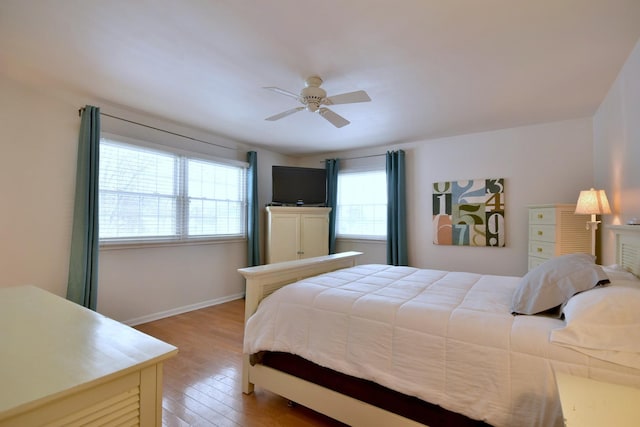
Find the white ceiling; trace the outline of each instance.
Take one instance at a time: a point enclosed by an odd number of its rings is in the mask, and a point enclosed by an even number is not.
[[[251,144],[264,145],[284,154],[306,154],[422,140],[430,138],[593,115],[640,36],[640,0],[123,0],[0,0],[0,70],[15,78],[33,79],[78,91],[114,105],[126,107]],[[275,86],[298,93],[305,78],[316,73],[324,79],[323,88],[331,95],[365,89],[373,100],[368,103],[332,106],[333,110],[353,123],[339,130],[315,114],[303,111],[272,123],[265,118],[298,105],[295,100],[261,88]]]

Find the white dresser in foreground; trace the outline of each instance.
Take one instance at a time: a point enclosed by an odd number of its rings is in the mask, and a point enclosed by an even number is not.
[[[143,333],[34,286],[0,288],[0,426],[59,426],[91,424],[160,426],[162,422],[162,362],[177,353],[177,348]]]
[[[528,257],[528,269],[530,270],[552,257],[572,253],[591,253],[591,232],[586,229],[586,223],[591,220],[589,215],[574,215],[575,204],[546,204],[529,206],[529,234]]]

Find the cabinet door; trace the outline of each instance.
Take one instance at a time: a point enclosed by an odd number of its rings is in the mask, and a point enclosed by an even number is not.
[[[319,256],[328,255],[328,217],[325,215],[301,215],[301,251],[300,258],[307,258]]]
[[[267,258],[267,263],[273,263],[285,261],[295,260],[299,258],[300,246],[299,247],[300,237],[300,216],[296,214],[278,214],[271,217]]]

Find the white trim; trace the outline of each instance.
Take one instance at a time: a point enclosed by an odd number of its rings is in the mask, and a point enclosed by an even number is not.
[[[640,231],[640,225],[604,225],[604,227],[609,229],[616,230],[636,231]]]
[[[235,300],[242,299],[245,294],[235,294],[228,296],[209,300],[198,303],[180,307],[165,311],[147,315],[121,322],[129,326],[133,326],[157,320],[192,311],[212,306],[221,304]]]
[[[190,238],[181,240],[173,239],[166,239],[132,240],[128,241],[124,239],[122,240],[103,240],[99,242],[99,251],[139,249],[162,247],[197,246],[240,243],[247,242],[246,235],[236,237],[232,236],[197,238]]]
[[[335,239],[343,242],[366,243],[378,243],[383,244],[387,242],[387,236],[373,236],[351,235],[337,235]]]

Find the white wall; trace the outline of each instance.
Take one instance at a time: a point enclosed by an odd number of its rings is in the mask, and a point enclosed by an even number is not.
[[[77,109],[87,104],[99,106],[103,112],[232,148],[228,149],[178,138],[102,116],[102,131],[172,145],[230,159],[246,160],[246,151],[252,148],[230,140],[171,123],[75,94],[65,93],[62,89],[23,83],[0,74],[0,191],[2,207],[0,211],[0,287],[34,284],[61,296],[66,295],[75,179],[77,141],[80,122]],[[244,281],[235,269],[246,266],[246,241],[238,241],[201,245],[178,245],[149,248],[101,249],[99,265],[98,311],[117,320],[133,323],[242,296],[244,292]],[[257,148],[258,155],[260,205],[264,205],[271,197],[271,163],[288,164],[291,158]]]
[[[580,190],[587,188],[593,183],[592,164],[592,121],[588,118],[480,133],[342,153],[331,153],[325,157],[349,158],[379,154],[391,149],[402,149],[406,151],[409,243],[409,263],[414,266],[495,274],[521,275],[527,272],[528,205],[545,203],[575,203]],[[432,182],[490,177],[505,178],[506,196],[506,248],[467,247],[434,245],[431,225],[432,209]],[[315,165],[322,156],[304,158],[302,164]],[[367,157],[361,162],[385,162],[383,157]],[[349,244],[350,249],[358,250],[359,244]]]
[[[24,284],[33,284],[60,295],[64,295],[66,291],[75,180],[75,164],[79,124],[77,106],[47,96],[0,76],[0,286],[12,286]]]
[[[606,189],[612,210],[612,215],[603,215],[604,224],[624,224],[632,218],[640,218],[640,40],[636,45],[606,97],[593,118],[594,148],[594,187]],[[602,233],[603,243],[603,264],[612,264],[615,260],[613,232],[605,227]]]

